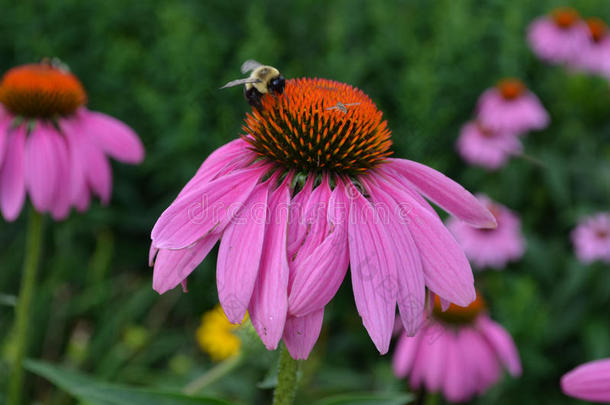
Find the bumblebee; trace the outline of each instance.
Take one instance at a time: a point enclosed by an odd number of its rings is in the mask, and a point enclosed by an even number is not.
[[[279,95],[283,93],[285,86],[285,78],[280,74],[279,70],[271,66],[261,64],[254,60],[248,60],[241,65],[241,71],[243,74],[251,72],[248,78],[234,80],[227,83],[222,88],[232,87],[244,84],[244,96],[250,105],[258,109],[262,109],[261,98],[263,95],[269,93]]]

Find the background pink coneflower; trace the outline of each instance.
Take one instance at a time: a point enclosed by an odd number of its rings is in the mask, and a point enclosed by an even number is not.
[[[572,233],[572,239],[577,257],[584,263],[590,263],[597,260],[610,263],[610,213],[605,212],[583,218]]]
[[[565,394],[583,400],[595,402],[610,403],[610,358],[593,361],[583,364],[563,376],[561,380],[561,388]]]
[[[88,207],[92,193],[98,195],[105,204],[110,198],[112,187],[112,176],[108,156],[127,163],[138,163],[144,158],[144,149],[137,135],[125,124],[107,115],[89,110],[85,107],[86,94],[79,80],[63,67],[46,62],[15,67],[4,74],[0,86],[0,183],[0,209],[5,219],[11,221],[17,218],[28,194],[35,209],[40,212],[48,212],[56,219],[66,218],[72,205],[82,212]]]
[[[474,280],[464,253],[422,195],[473,226],[495,226],[495,218],[478,200],[459,185],[433,169],[412,161],[390,158],[390,131],[374,103],[361,91],[348,85],[328,80],[304,78],[287,81],[283,95],[263,97],[261,110],[255,109],[245,118],[244,135],[214,152],[161,216],[152,230],[151,260],[154,264],[153,289],[162,293],[182,283],[220,239],[217,267],[217,282],[220,302],[229,320],[239,323],[248,309],[254,327],[268,349],[274,349],[282,337],[293,358],[307,358],[320,333],[325,305],[334,297],[350,266],[352,285],[357,309],[372,340],[381,354],[388,351],[397,305],[406,331],[412,335],[417,331],[424,308],[426,287],[450,302],[467,305],[475,299]],[[338,102],[350,107],[337,109]]]
[[[513,376],[519,376],[521,372],[521,364],[519,354],[511,337],[503,327],[489,318],[485,311],[485,303],[479,293],[477,299],[466,308],[451,305],[443,312],[440,299],[436,297],[431,317],[424,324],[418,333],[412,338],[403,333],[398,343],[393,358],[393,367],[395,375],[400,378],[407,377],[411,389],[416,390],[423,387],[428,392],[441,392],[449,402],[463,402],[484,393],[502,377],[502,366]]]
[[[462,128],[459,137],[456,143],[457,150],[461,157],[470,164],[484,167],[491,170],[495,170],[504,166],[512,156],[522,153],[522,145],[520,140],[515,134],[493,131],[483,127],[482,125],[475,121],[467,122]]]
[[[598,18],[588,18],[586,22],[589,30],[590,36],[587,46],[583,48],[578,57],[574,62],[574,66],[594,74],[600,75],[610,79],[610,35],[607,26],[604,21]]]
[[[551,15],[539,18],[532,22],[528,30],[528,41],[532,49],[537,56],[544,60],[554,63],[566,63],[570,64],[576,60],[581,52],[588,46],[589,38],[586,24],[581,19],[577,11],[572,8],[567,7],[554,9]]]
[[[520,80],[512,78],[500,80],[495,87],[488,89],[480,96],[477,106],[477,117],[481,125],[493,131],[505,132],[515,134],[522,134],[529,131],[544,129],[549,124],[549,116],[536,95],[531,92]]]
[[[498,270],[504,268],[509,261],[517,260],[522,257],[525,249],[525,242],[521,229],[521,221],[517,215],[502,205],[495,202],[483,195],[478,195],[479,200],[494,214],[498,225],[495,229],[477,229],[455,218],[448,218],[447,226],[463,249],[473,265],[480,269],[490,267]]]

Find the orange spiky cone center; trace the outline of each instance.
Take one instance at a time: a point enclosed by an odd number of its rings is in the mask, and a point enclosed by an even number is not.
[[[8,111],[16,115],[32,118],[49,118],[55,116],[65,116],[73,114],[78,108],[86,103],[86,94],[80,82],[73,74],[46,63],[24,65],[13,68],[6,72],[0,83],[0,101]]]
[[[472,323],[478,317],[480,313],[486,309],[486,304],[480,293],[477,292],[477,298],[467,307],[461,307],[454,304],[450,304],[449,308],[443,313],[439,297],[436,295],[433,310],[433,315],[436,319],[449,324],[459,325]]]
[[[509,100],[513,100],[521,96],[525,92],[526,88],[524,84],[520,80],[513,78],[506,78],[497,83],[497,87],[500,92],[505,99]]]
[[[602,40],[605,36],[607,32],[607,26],[604,21],[598,18],[590,18],[586,20],[586,21],[591,37],[594,42],[598,42]]]
[[[278,96],[270,94],[263,95],[261,109],[254,109],[246,115],[243,129],[245,133],[244,137],[258,155],[286,169],[304,173],[333,173],[349,175],[361,174],[383,162],[391,153],[391,133],[381,113],[367,95],[358,89],[346,84],[324,79],[301,78],[288,80],[283,94]]]
[[[551,16],[553,20],[558,27],[565,29],[572,27],[580,18],[579,13],[575,9],[568,7],[554,9]]]

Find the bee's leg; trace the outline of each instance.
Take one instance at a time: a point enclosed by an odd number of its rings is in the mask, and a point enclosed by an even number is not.
[[[262,94],[255,88],[253,87],[249,89],[248,90],[244,89],[244,95],[249,104],[254,107],[258,109],[259,111],[262,110],[262,105],[261,100]]]

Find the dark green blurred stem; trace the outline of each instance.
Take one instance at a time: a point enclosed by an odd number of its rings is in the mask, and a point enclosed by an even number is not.
[[[298,383],[298,376],[299,362],[292,358],[284,345],[280,357],[277,386],[276,386],[273,399],[273,405],[291,405],[295,399]]]
[[[32,206],[29,219],[26,237],[26,243],[21,285],[17,302],[15,318],[14,341],[16,347],[13,367],[8,388],[8,405],[20,405],[23,389],[24,370],[23,369],[23,361],[27,351],[30,319],[30,310],[35,288],[36,276],[40,258],[42,234],[42,216],[37,213]]]
[[[427,393],[425,399],[425,405],[437,405],[439,401],[439,394],[437,393]]]
[[[193,395],[198,393],[207,387],[220,379],[237,367],[241,362],[243,358],[243,354],[239,353],[222,362],[215,366],[207,372],[191,382],[184,388],[183,392],[186,394]]]

